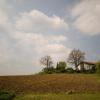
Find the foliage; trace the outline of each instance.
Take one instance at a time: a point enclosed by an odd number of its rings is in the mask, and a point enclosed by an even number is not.
[[[91,70],[91,73],[95,73],[96,71],[96,66],[93,66]]]
[[[74,72],[73,68],[67,68],[66,71],[68,73],[74,73]]]
[[[54,67],[50,67],[48,68],[44,68],[43,71],[44,73],[51,74],[55,72],[55,71]]]
[[[74,64],[74,65],[77,71],[78,68],[77,67],[79,63],[85,59],[85,53],[81,51],[78,49],[73,49],[70,53],[68,58],[68,62],[72,64]]]
[[[47,55],[48,56],[45,56],[40,59],[40,63],[45,66],[47,67],[48,70],[50,66],[51,67],[53,63],[52,58],[51,57]]]
[[[94,65],[91,69],[86,72],[90,73],[95,73],[96,71],[96,66]]]
[[[99,74],[100,76],[100,63],[99,61],[96,65],[96,70],[97,74]]]
[[[5,91],[0,91],[0,100],[13,100],[13,99],[15,96],[15,94],[11,92]]]
[[[62,72],[62,73],[66,71],[65,69],[66,67],[66,62],[62,61],[58,63],[57,62],[56,71],[56,72],[60,72],[58,73]]]

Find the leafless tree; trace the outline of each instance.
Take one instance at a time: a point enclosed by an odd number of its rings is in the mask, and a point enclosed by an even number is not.
[[[81,51],[78,49],[73,49],[70,53],[68,58],[68,62],[72,64],[74,64],[74,65],[77,71],[78,67],[77,69],[79,63],[85,59],[85,53]]]
[[[52,67],[53,62],[51,57],[47,55],[48,56],[45,56],[40,59],[40,63],[45,66],[46,66],[47,69],[51,67]]]

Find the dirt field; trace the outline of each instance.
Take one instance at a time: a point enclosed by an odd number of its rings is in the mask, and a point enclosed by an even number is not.
[[[53,92],[51,93],[62,92],[66,92],[70,91],[77,92],[94,92],[92,93],[99,92],[100,94],[100,81],[99,77],[95,76],[97,75],[81,74],[50,74],[48,75],[39,75],[23,76],[10,76],[0,77],[0,89],[2,90],[6,90],[15,91],[17,93],[28,93],[26,92],[32,93],[30,92],[37,93],[46,93]]]

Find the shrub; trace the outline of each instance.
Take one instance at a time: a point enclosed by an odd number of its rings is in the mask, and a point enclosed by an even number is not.
[[[96,73],[100,75],[100,63],[99,61],[96,65]]]
[[[86,70],[85,73],[95,73],[96,71],[96,66],[93,66],[90,70]]]
[[[54,67],[50,67],[48,68],[44,68],[43,71],[44,73],[51,74],[55,72],[55,71]]]
[[[96,66],[93,66],[91,70],[92,73],[95,73],[96,71]]]
[[[13,99],[15,96],[15,94],[11,92],[6,91],[2,91],[1,89],[0,94],[0,100],[13,100]]]
[[[66,72],[65,67],[66,69],[66,62],[60,61],[62,62],[57,63],[56,72],[61,73],[62,73]]]
[[[74,73],[74,72],[73,68],[67,68],[66,71],[68,73]]]

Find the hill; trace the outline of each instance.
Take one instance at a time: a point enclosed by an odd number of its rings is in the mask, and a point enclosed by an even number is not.
[[[100,94],[100,78],[95,75],[91,74],[47,74],[45,75],[37,75],[21,76],[1,76],[0,79],[0,89],[2,90],[6,90],[15,91],[17,93],[49,93],[53,92],[51,93],[66,92],[70,91],[79,92],[91,92],[95,93],[99,92]]]

